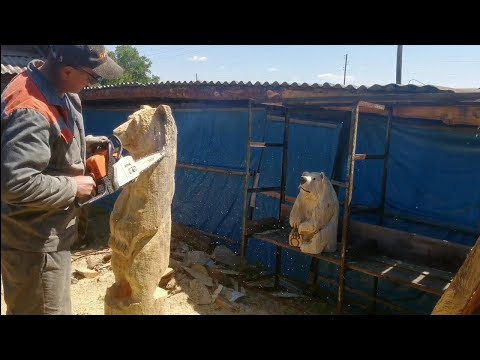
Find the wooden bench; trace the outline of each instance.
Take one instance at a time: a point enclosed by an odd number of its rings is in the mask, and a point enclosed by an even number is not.
[[[350,232],[347,256],[345,265],[346,269],[360,272],[380,279],[384,279],[440,297],[449,286],[455,274],[461,266],[471,248],[466,246],[399,230],[352,220],[349,228]],[[280,224],[273,220],[267,221],[254,222],[249,223],[250,237],[273,244],[280,247],[301,253],[299,248],[290,246],[287,241],[291,228],[285,223]],[[334,253],[304,254],[311,257],[334,264],[340,265],[341,261],[340,250]],[[275,224],[276,228],[267,230],[271,225]],[[340,242],[337,248],[341,249]],[[337,238],[341,239],[341,233]]]

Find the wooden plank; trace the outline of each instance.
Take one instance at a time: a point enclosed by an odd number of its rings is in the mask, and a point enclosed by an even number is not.
[[[433,268],[449,272],[456,273],[464,261],[471,247],[463,245],[441,240],[403,231],[371,224],[351,220],[350,224],[351,240],[351,244],[361,248],[371,249],[377,253],[392,258],[398,259],[409,263],[423,265]]]
[[[450,125],[455,124],[480,125],[480,106],[438,106],[434,107],[430,106],[405,106],[403,107],[394,107],[393,116],[397,118],[414,118],[430,120],[440,120],[445,123]],[[362,110],[362,112],[374,114],[384,115],[384,111],[370,108],[368,109]],[[327,106],[325,109],[330,110],[334,110],[351,111],[351,107],[335,107],[331,108]]]
[[[437,303],[432,312],[433,315],[463,315],[472,314],[480,311],[480,236],[474,246],[468,255],[465,261],[454,278],[448,290],[443,295]]]
[[[345,286],[345,290],[352,293],[376,302],[398,311],[405,314],[410,314],[413,312],[410,310],[408,310],[387,300],[380,298],[376,296],[373,296],[364,291]],[[338,281],[326,277],[318,274],[318,279],[329,284],[334,286],[338,286]],[[366,309],[367,305],[362,304]],[[357,305],[361,305],[358,302]]]
[[[247,174],[243,171],[227,170],[218,168],[202,166],[197,165],[185,164],[177,163],[175,168],[183,168],[202,171],[209,172],[224,174],[229,175],[233,175],[244,176]]]
[[[321,122],[317,121],[310,120],[292,119],[291,117],[290,122],[291,124],[295,124],[320,127],[332,128],[336,128],[338,125],[334,123]],[[268,119],[274,121],[279,121],[283,122],[285,121],[284,117],[274,115],[270,115],[269,114]]]
[[[256,233],[252,235],[252,239],[253,238],[267,242],[305,255],[329,262],[329,263],[340,264],[340,254],[338,251],[334,253],[308,254],[301,252],[300,248],[291,246],[288,243],[288,239],[290,231],[290,227],[286,227],[278,230],[272,230],[260,233]]]
[[[371,258],[368,260],[360,260],[350,261],[346,263],[347,268],[380,278],[389,280],[401,284],[405,286],[414,288],[440,296],[442,295],[449,285],[449,281],[421,274],[387,264],[385,264],[379,261],[375,261]]]
[[[265,218],[267,219],[251,220],[247,220],[246,223],[246,234],[249,235],[256,233],[267,231],[267,230],[278,229],[281,225],[278,220],[279,219],[273,218]]]
[[[386,264],[399,267],[404,268],[411,271],[416,273],[438,278],[446,281],[451,282],[455,274],[453,273],[440,270],[428,267],[416,265],[389,258],[384,256],[376,257],[376,261],[379,261]]]
[[[347,268],[395,282],[430,293],[441,296],[448,287],[454,275],[470,248],[466,246],[376,225],[351,220],[349,230],[351,234],[349,243],[350,247],[349,256],[352,260],[347,260]],[[299,248],[288,245],[289,225],[284,230],[253,235],[256,238],[295,251],[300,252]],[[333,254],[308,255],[323,260],[338,264],[340,259],[339,253]],[[282,220],[287,224],[291,206],[285,203],[282,207]],[[369,256],[373,253],[379,256],[359,258],[363,254]],[[266,194],[275,197],[276,193]]]
[[[263,192],[262,195],[266,195],[266,196],[275,198],[279,200],[280,199],[280,195],[278,192],[270,191],[268,192]],[[297,197],[285,196],[286,203],[287,202],[288,202],[292,204],[295,202],[296,198]],[[291,204],[290,207],[292,206]]]

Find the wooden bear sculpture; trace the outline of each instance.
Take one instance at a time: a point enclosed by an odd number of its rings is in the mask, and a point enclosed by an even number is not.
[[[141,109],[129,116],[127,121],[114,130],[114,134],[120,138],[124,147],[135,160],[165,149],[166,155],[162,161],[141,173],[136,181],[126,186],[117,199],[110,218],[110,232],[109,245],[112,250],[111,263],[116,282],[107,290],[105,298],[105,314],[161,314],[165,291],[158,287],[159,280],[169,264],[171,225],[171,205],[175,189],[174,177],[176,162],[177,140],[177,128],[169,106],[161,105],[156,108],[143,105]]]

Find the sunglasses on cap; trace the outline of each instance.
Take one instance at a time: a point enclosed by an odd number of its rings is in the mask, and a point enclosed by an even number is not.
[[[80,67],[76,67],[77,70],[80,70],[85,73],[88,74],[91,80],[90,82],[92,85],[100,82],[104,79],[102,77],[96,74],[93,74],[87,71]]]

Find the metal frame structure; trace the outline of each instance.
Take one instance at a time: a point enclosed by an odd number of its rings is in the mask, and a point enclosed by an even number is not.
[[[349,150],[347,168],[347,173],[346,190],[342,228],[341,255],[337,304],[337,313],[343,313],[345,293],[346,257],[349,232],[350,215],[354,181],[354,169],[356,160],[377,159],[384,159],[384,171],[382,179],[382,192],[381,197],[382,201],[380,206],[383,210],[384,206],[387,173],[386,168],[388,154],[390,135],[392,108],[390,110],[387,122],[386,146],[386,150],[384,154],[380,156],[376,155],[356,154],[356,150],[358,126],[359,114],[360,107],[366,107],[375,108],[380,110],[384,110],[385,106],[359,101],[353,107],[350,127]],[[375,277],[375,283],[374,288],[376,292],[378,278]]]
[[[252,142],[252,106],[253,100],[249,100],[249,106],[248,118],[248,134],[246,164],[244,198],[244,202],[241,255],[242,265],[245,261],[248,238],[250,234],[249,230],[249,223],[253,223],[253,209],[255,206],[255,194],[259,192],[276,191],[280,191],[280,204],[279,209],[278,224],[280,224],[282,205],[285,204],[286,180],[286,175],[288,160],[288,146],[290,115],[288,106],[277,106],[284,109],[285,114],[283,140],[283,144],[275,144]],[[347,247],[349,232],[349,227],[354,176],[354,165],[356,160],[377,159],[385,159],[389,148],[391,113],[391,109],[387,125],[387,137],[386,153],[380,156],[376,155],[355,154],[356,147],[359,113],[360,107],[369,107],[384,110],[385,106],[370,103],[362,101],[358,101],[353,105],[350,130],[348,164],[347,169],[347,182],[341,182],[333,179],[332,182],[336,187],[346,187],[346,196],[344,206],[341,247],[341,255],[339,263],[339,283],[337,305],[337,312],[342,314],[344,303],[346,260]],[[280,187],[258,187],[258,174],[255,174],[254,186],[250,188],[250,182],[251,148],[264,148],[270,146],[283,147],[282,162],[281,183]],[[282,248],[277,245],[276,250],[275,275],[275,286],[278,286],[281,263],[281,254]],[[385,160],[384,175],[382,181],[382,200],[385,200],[386,174],[386,162]],[[268,219],[267,224],[276,228],[275,219]],[[249,201],[249,194],[253,195],[253,201]],[[273,106],[270,104],[260,104],[267,106]],[[314,282],[317,276],[315,270]],[[381,208],[385,207],[382,202]],[[266,115],[268,120],[268,111]]]
[[[247,149],[248,153],[254,148],[266,148],[273,144],[251,142],[252,103],[273,107],[277,106],[285,110],[285,124],[284,143],[276,146],[283,146],[284,156],[282,166],[283,180],[287,169],[288,124],[308,122],[289,119],[290,109],[315,110],[320,109],[345,111],[346,116],[352,108],[350,125],[353,129],[353,122],[358,123],[358,113],[364,101],[383,104],[386,108],[391,119],[394,106],[396,116],[432,120],[449,124],[474,126],[478,125],[478,112],[480,97],[480,89],[451,89],[432,86],[398,85],[390,84],[383,86],[375,85],[370,87],[334,86],[327,84],[300,85],[296,84],[256,83],[170,82],[158,84],[125,84],[113,87],[109,86],[85,89],[81,94],[84,109],[104,111],[125,111],[136,110],[139,105],[164,103],[171,104],[175,111],[245,111],[246,100],[252,99],[249,104],[249,141]],[[282,237],[288,239],[288,234],[279,235],[278,240],[258,234],[263,230],[273,229],[279,224],[279,219],[263,219],[259,221],[253,221],[253,203],[258,192],[280,199],[280,220],[282,216],[282,207],[286,210],[285,201],[290,202],[291,198],[285,195],[284,181],[277,187],[258,189],[259,173],[254,173],[253,189],[249,189],[252,175],[250,171],[250,155],[247,153],[247,172],[209,166],[178,163],[176,167],[245,177],[244,205],[241,254],[244,261],[248,241],[250,237],[276,244],[277,276],[280,270],[281,248],[290,248],[281,243]],[[479,229],[441,224],[384,211],[386,174],[389,151],[389,139],[387,134],[380,208],[374,209],[363,209],[351,206],[351,202],[345,201],[343,205],[348,204],[351,212],[374,211],[380,215],[380,223],[388,216],[465,233],[480,235]],[[391,279],[377,271],[373,274],[357,264],[345,261],[345,257],[324,254],[312,255],[311,277],[316,282],[317,277],[328,284],[336,281],[316,275],[316,261],[321,260],[343,267],[343,275],[348,270],[358,271],[374,276],[376,282],[378,278]],[[344,290],[372,299],[373,304],[380,303],[387,305],[384,301],[362,291],[348,288],[343,277],[338,298],[344,299]],[[361,156],[350,151],[353,156],[349,159],[353,175],[354,161],[372,159],[377,155]],[[339,146],[336,159],[347,159],[345,147]],[[346,227],[357,229],[356,221],[348,221]],[[346,246],[357,238],[348,240],[348,230],[343,240]],[[332,181],[338,192],[338,187],[346,183]],[[220,104],[225,108],[215,107],[209,108],[210,104]],[[335,180],[340,174],[332,174]],[[407,284],[407,286],[416,287],[414,283]],[[299,251],[292,247],[291,251]],[[273,191],[280,191],[274,195]]]
[[[352,212],[376,212],[379,216],[379,223],[383,226],[385,214],[385,199],[390,142],[391,124],[393,115],[393,104],[381,105],[357,100],[352,104],[346,181],[331,180],[338,195],[339,187],[345,188],[344,210],[341,231],[341,248],[339,256],[324,254],[304,254],[312,257],[309,282],[315,284],[318,278],[327,283],[338,285],[337,302],[337,314],[343,314],[345,305],[345,290],[371,300],[371,311],[375,312],[375,305],[379,303],[399,311],[405,311],[402,307],[377,297],[378,278],[382,276],[353,265],[347,263],[347,251],[349,239],[350,216]],[[276,106],[281,108],[285,111],[284,124],[284,144],[252,143],[252,106],[253,100],[249,100],[248,133],[245,180],[241,256],[241,261],[244,265],[249,237],[272,243],[276,246],[275,281],[275,288],[279,284],[281,265],[281,252],[283,247],[300,253],[298,248],[291,247],[282,240],[288,239],[288,232],[285,231],[275,239],[261,234],[262,231],[281,228],[282,214],[282,207],[285,203],[286,180],[288,145],[288,134],[290,119],[290,109],[297,106],[293,104],[285,104],[281,105],[262,103],[258,104],[265,106]],[[384,160],[381,188],[381,202],[379,208],[352,208],[352,202],[355,162],[362,160]],[[384,154],[356,154],[356,148],[360,108],[372,108],[386,112],[387,117]],[[250,185],[251,148],[268,146],[283,146],[283,152],[281,182],[280,187],[258,187],[258,174],[255,174],[255,180],[252,189]],[[271,218],[253,221],[253,209],[255,205],[255,194],[261,192],[270,192],[279,190],[280,209],[278,219]],[[374,277],[373,294],[346,287],[345,278],[347,270],[356,270]],[[317,274],[317,267],[319,259],[338,265],[339,269],[338,282],[324,277]],[[331,107],[344,107],[345,103],[321,104]],[[389,281],[400,282],[387,277]],[[403,281],[403,285],[410,285]],[[411,286],[417,288],[421,290],[421,287]]]

